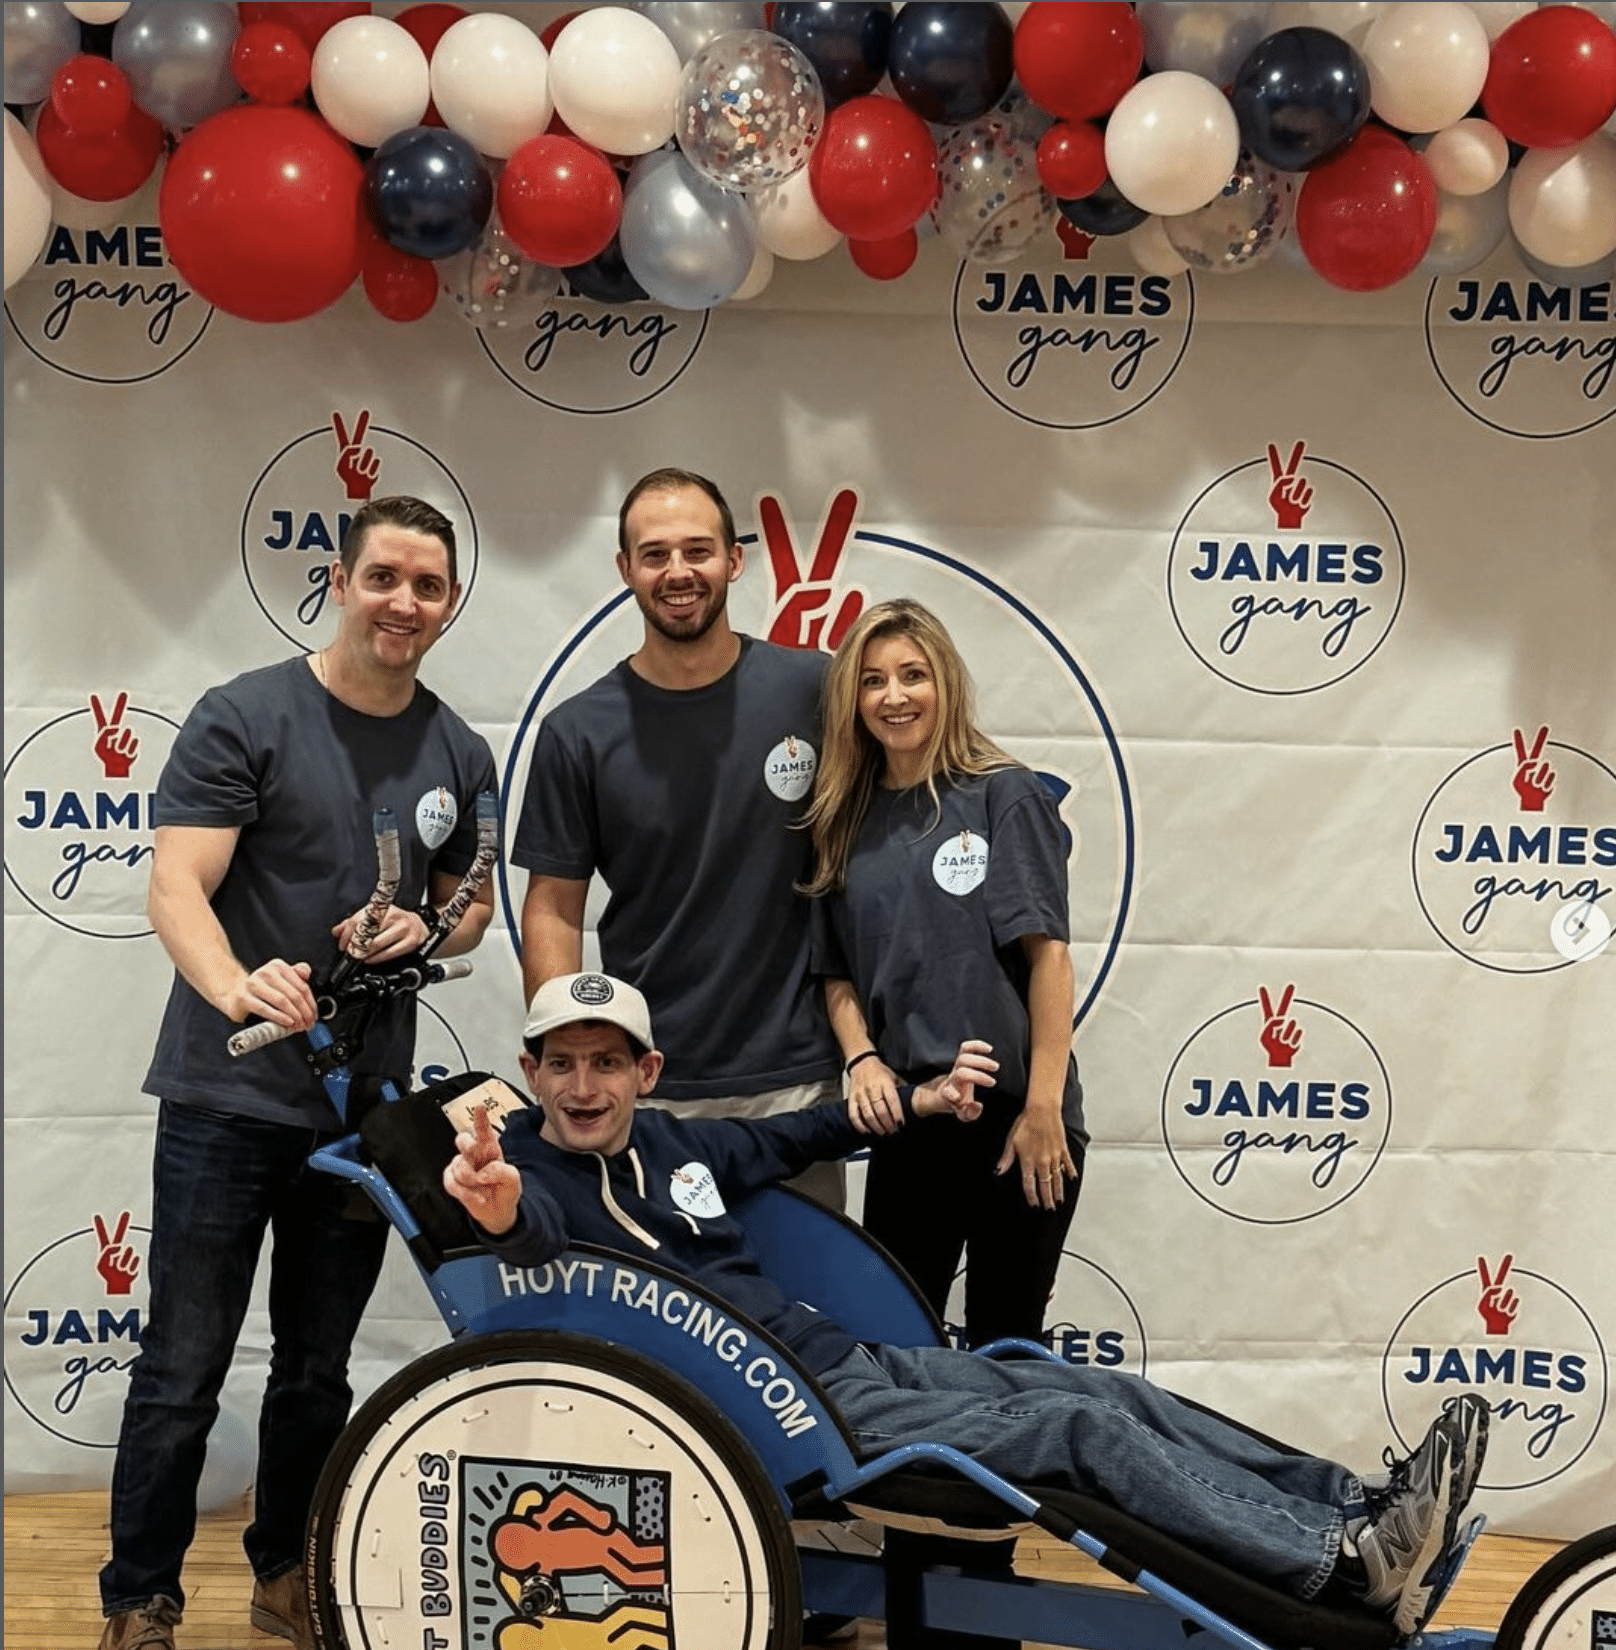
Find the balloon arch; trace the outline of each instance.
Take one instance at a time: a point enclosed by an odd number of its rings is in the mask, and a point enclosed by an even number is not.
[[[1064,218],[1085,236],[1122,236],[1145,271],[1240,274],[1292,241],[1315,274],[1345,291],[1377,291],[1417,271],[1449,275],[1481,263],[1510,236],[1535,279],[1588,288],[1616,275],[1616,4],[1175,0],[1170,3],[655,3],[476,10],[443,3],[405,5],[182,0],[91,3],[33,0],[5,5],[5,286],[40,260],[56,228],[115,224],[151,187],[170,261],[219,310],[253,321],[295,321],[334,303],[358,278],[379,313],[401,323],[421,318],[446,294],[479,326],[570,288],[588,299],[704,309],[762,292],[776,259],[814,260],[844,241],[856,266],[877,281],[901,277],[933,232],[963,259],[1008,264]]]

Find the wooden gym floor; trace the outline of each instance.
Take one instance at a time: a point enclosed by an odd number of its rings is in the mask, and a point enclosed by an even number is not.
[[[99,1492],[7,1497],[4,1502],[4,1644],[14,1650],[95,1650],[101,1626],[95,1575],[106,1554],[106,1496]],[[251,1580],[238,1539],[248,1513],[245,1499],[240,1507],[202,1519],[184,1576],[190,1600],[177,1639],[178,1650],[284,1650],[285,1642],[253,1630],[246,1619]],[[1487,1534],[1482,1537],[1435,1624],[1495,1629],[1522,1583],[1563,1543]],[[1069,1580],[1110,1580],[1091,1563],[1050,1537],[1032,1536],[1024,1540],[1017,1563],[1022,1572]],[[879,1623],[863,1622],[853,1650],[884,1650],[884,1636]]]

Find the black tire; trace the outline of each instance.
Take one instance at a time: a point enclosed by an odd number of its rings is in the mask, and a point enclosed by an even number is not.
[[[1548,1559],[1530,1577],[1506,1613],[1495,1640],[1495,1650],[1543,1650],[1551,1644],[1586,1646],[1605,1641],[1616,1626],[1616,1525],[1610,1525],[1578,1539]],[[1605,1634],[1595,1635],[1592,1615],[1597,1610],[1610,1619]]]
[[[421,1357],[384,1384],[352,1418],[324,1467],[311,1512],[306,1548],[316,1639],[330,1650],[397,1650],[441,1642],[442,1650],[544,1650],[572,1641],[524,1619],[524,1609],[559,1620],[608,1617],[616,1650],[798,1650],[802,1619],[800,1574],[790,1527],[765,1470],[729,1420],[690,1383],[631,1349],[569,1332],[536,1330],[471,1336]],[[564,1513],[551,1530],[532,1516],[563,1490],[584,1498],[608,1528],[591,1542],[602,1563],[550,1571],[559,1530],[587,1542],[593,1518]],[[527,1569],[510,1555],[542,1553]]]

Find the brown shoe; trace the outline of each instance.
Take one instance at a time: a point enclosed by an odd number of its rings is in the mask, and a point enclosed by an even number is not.
[[[136,1609],[115,1614],[108,1618],[99,1645],[99,1650],[175,1650],[174,1626],[181,1621],[181,1608],[173,1599],[160,1595]]]
[[[250,1612],[251,1624],[257,1629],[290,1640],[296,1650],[316,1650],[303,1566],[299,1565],[269,1580],[255,1579]]]

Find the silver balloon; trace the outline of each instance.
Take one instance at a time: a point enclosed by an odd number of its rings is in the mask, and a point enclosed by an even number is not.
[[[1162,219],[1167,240],[1193,270],[1211,273],[1236,273],[1268,259],[1289,235],[1296,214],[1297,175],[1273,168],[1247,151],[1242,151],[1229,181],[1212,201],[1191,212]]]
[[[1271,31],[1268,24],[1269,0],[1146,0],[1142,0],[1136,9],[1143,36],[1145,64],[1153,71],[1172,69],[1195,73],[1220,86],[1227,86],[1252,48]]]
[[[818,75],[809,60],[791,43],[771,32],[747,30],[720,35],[690,58],[683,71],[676,106],[675,135],[682,153],[699,172],[725,188],[744,190],[777,184],[804,167],[824,120],[825,103]]]
[[[1489,190],[1469,197],[1439,191],[1437,219],[1431,244],[1418,267],[1422,274],[1431,276],[1452,275],[1474,268],[1500,246],[1509,229],[1508,206],[1509,180],[1507,176]]]
[[[231,50],[241,25],[234,5],[215,0],[137,0],[114,27],[112,60],[127,74],[135,104],[166,127],[183,131],[244,97],[231,69]]]
[[[767,7],[761,3],[731,3],[727,0],[639,0],[626,8],[643,14],[656,24],[672,42],[682,64],[721,34],[739,30],[761,31],[766,28]]]
[[[561,288],[560,271],[527,259],[513,240],[493,220],[469,248],[437,262],[441,288],[457,314],[479,331],[508,330],[526,327]]]
[[[47,98],[56,72],[80,50],[79,25],[57,0],[24,0],[3,5],[4,41],[3,99],[6,104],[29,105]]]
[[[619,242],[626,268],[653,301],[675,309],[706,309],[724,301],[740,288],[752,269],[756,243],[754,224],[743,196],[723,189],[701,175],[677,152],[663,149],[640,157],[633,165],[625,188]]]
[[[1053,199],[1040,183],[1036,163],[1036,142],[1011,118],[996,112],[954,130],[939,146],[937,198],[928,216],[941,239],[963,258],[980,263],[1013,262],[1035,238],[1052,230],[1058,213]]]
[[[1516,242],[1516,250],[1522,262],[1538,281],[1556,288],[1564,287],[1576,291],[1586,287],[1608,283],[1616,284],[1616,255],[1609,254],[1593,263],[1574,268],[1550,265],[1525,250]]]

